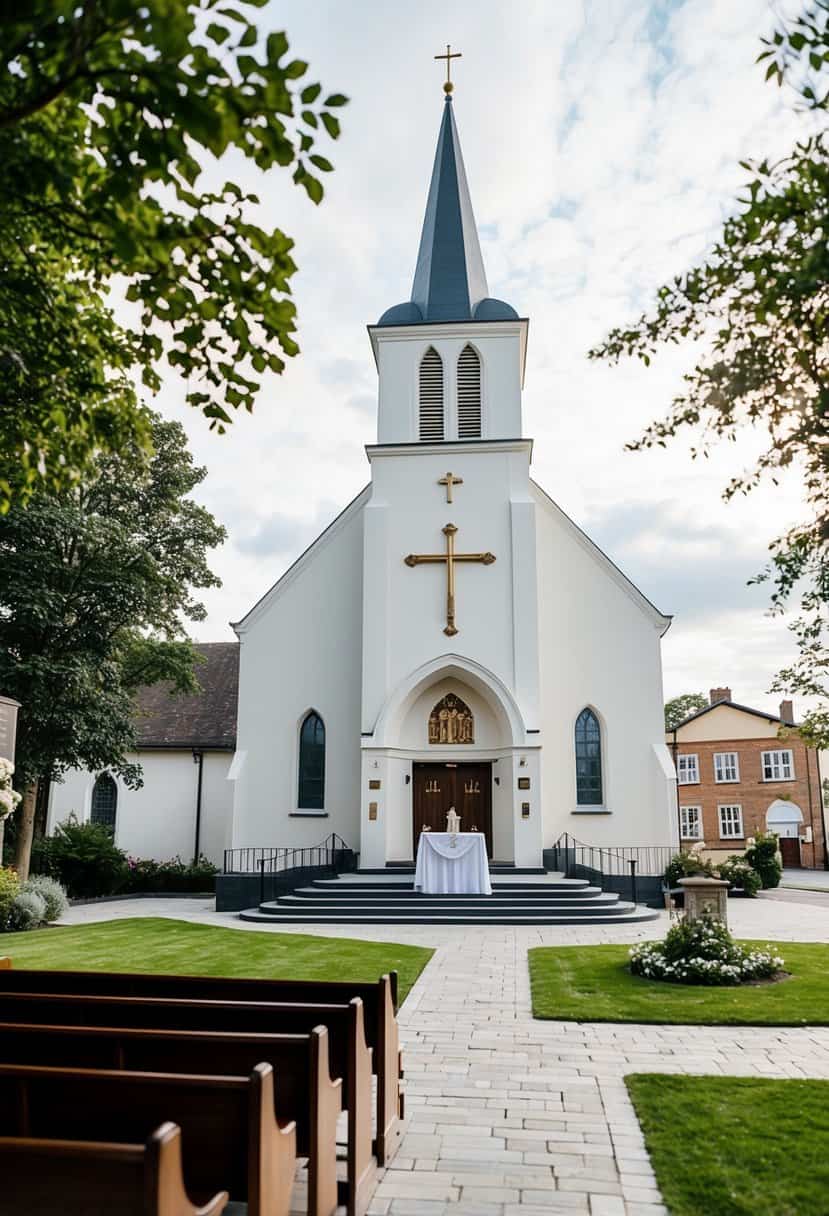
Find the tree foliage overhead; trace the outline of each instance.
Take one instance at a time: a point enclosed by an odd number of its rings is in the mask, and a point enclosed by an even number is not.
[[[615,328],[590,357],[612,360],[636,355],[646,366],[661,346],[701,339],[704,352],[687,376],[666,417],[653,423],[631,449],[662,446],[689,427],[702,433],[693,455],[704,453],[717,440],[732,439],[747,425],[764,430],[769,442],[752,471],[735,476],[726,489],[726,497],[751,490],[765,474],[773,478],[792,464],[801,470],[811,516],[772,542],[770,566],[759,576],[772,582],[772,609],[782,611],[793,592],[800,594],[801,613],[792,626],[798,645],[797,663],[779,675],[773,686],[829,701],[826,606],[829,601],[829,295],[829,159],[825,118],[829,107],[829,0],[816,0],[798,20],[774,33],[759,56],[769,79],[793,87],[804,125],[803,137],[783,160],[742,162],[749,177],[736,209],[705,260],[659,289],[654,309],[630,326]],[[805,720],[829,744],[829,711],[818,710]]]
[[[669,700],[664,707],[666,732],[672,730],[691,715],[707,707],[709,703],[708,699],[701,693],[686,693]]]
[[[132,784],[140,784],[140,769],[125,758],[135,743],[133,694],[137,686],[167,679],[183,691],[197,688],[193,647],[184,634],[183,621],[203,619],[205,609],[194,592],[219,584],[208,564],[208,551],[223,541],[224,532],[207,510],[188,497],[204,478],[205,470],[194,465],[180,425],[149,414],[147,422],[155,455],[147,462],[134,448],[119,455],[101,455],[83,483],[56,494],[38,490],[25,507],[15,504],[0,520],[0,689],[22,702],[17,739],[17,779],[22,786],[76,767],[108,768]]]
[[[207,189],[201,172],[224,153],[240,154],[261,170],[283,167],[316,204],[324,196],[320,176],[333,167],[317,149],[318,136],[338,138],[337,110],[347,99],[305,79],[309,65],[291,56],[284,32],[260,37],[254,18],[266,0],[141,0],[18,0],[0,21],[0,400],[0,496],[23,492],[44,475],[53,482],[79,471],[96,447],[115,449],[129,437],[148,443],[146,423],[136,401],[133,378],[156,391],[166,362],[187,381],[187,400],[222,430],[239,407],[252,408],[265,371],[282,372],[285,357],[296,354],[294,305],[290,297],[293,241],[278,228],[260,227],[248,217],[259,200],[231,180]],[[138,318],[132,329],[116,325],[108,305],[110,287],[123,281]]]

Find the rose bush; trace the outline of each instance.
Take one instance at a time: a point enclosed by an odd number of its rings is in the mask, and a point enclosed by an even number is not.
[[[772,978],[784,970],[784,959],[772,951],[748,950],[736,943],[721,920],[713,917],[703,917],[691,922],[684,918],[671,927],[663,941],[640,943],[630,949],[630,971],[644,978],[675,983],[715,986],[738,985],[752,980]]]

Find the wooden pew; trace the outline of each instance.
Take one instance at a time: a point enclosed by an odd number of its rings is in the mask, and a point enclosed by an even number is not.
[[[375,1180],[376,1165],[371,1146],[372,1089],[371,1052],[365,1042],[363,1002],[356,997],[346,1005],[299,1005],[264,1003],[45,993],[14,993],[0,991],[0,1022],[84,1026],[104,1026],[203,1031],[235,1031],[272,1034],[310,1033],[318,1024],[328,1029],[329,1067],[332,1076],[342,1078],[348,1130],[344,1198],[350,1215],[365,1210]],[[172,1112],[170,1117],[181,1123]]]
[[[280,1123],[295,1119],[297,1152],[308,1159],[308,1216],[331,1216],[337,1207],[336,1146],[337,1119],[341,1108],[341,1082],[330,1078],[328,1066],[328,1031],[320,1026],[308,1034],[259,1034],[74,1026],[48,1026],[33,1024],[0,1024],[0,1062],[43,1066],[204,1075],[246,1076],[260,1063],[271,1063],[275,1072],[275,1114]]]
[[[88,1216],[92,1213],[112,1212],[122,1216],[219,1216],[229,1200],[226,1192],[216,1194],[203,1206],[194,1206],[184,1190],[181,1167],[181,1132],[174,1124],[167,1122],[158,1127],[144,1144],[116,1144],[12,1137],[0,1139],[0,1213],[24,1216]]]
[[[398,1003],[398,975],[394,970],[374,983],[342,981],[305,981],[160,974],[0,969],[0,993],[15,991],[93,994],[310,1004],[347,1004],[353,997],[360,997],[364,1005],[366,1042],[373,1052],[373,1068],[377,1078],[377,1135],[374,1148],[379,1165],[387,1164],[399,1145],[404,1110],[400,1082],[402,1074],[398,1027],[395,1015]]]
[[[296,1164],[296,1136],[293,1122],[280,1127],[274,1115],[274,1072],[269,1064],[258,1064],[248,1077],[195,1076],[171,1074],[61,1069],[0,1064],[0,1136],[59,1140],[71,1135],[73,1140],[103,1143],[144,1143],[151,1131],[169,1120],[181,1129],[184,1179],[187,1193],[199,1200],[226,1189],[232,1200],[247,1203],[248,1216],[289,1216]]]

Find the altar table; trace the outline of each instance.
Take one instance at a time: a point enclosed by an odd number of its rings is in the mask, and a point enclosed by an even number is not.
[[[421,833],[417,855],[414,888],[426,894],[492,894],[484,833],[477,832],[452,834],[434,831]]]

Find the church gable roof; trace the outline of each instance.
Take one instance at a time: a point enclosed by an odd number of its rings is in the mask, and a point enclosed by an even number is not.
[[[660,611],[621,570],[612,560],[562,509],[534,480],[530,479],[530,485],[537,495],[539,504],[557,519],[582,548],[586,552],[606,571],[613,580],[646,615],[660,631],[660,636],[664,636],[671,624],[673,617]]]
[[[236,744],[239,656],[239,642],[196,643],[195,648],[203,661],[196,664],[195,672],[200,688],[195,694],[174,693],[168,683],[160,683],[140,688],[136,695],[136,730],[139,748],[197,748],[209,750],[233,750]]]
[[[452,96],[447,94],[439,133],[410,301],[389,308],[381,317],[377,325],[384,326],[457,321],[517,319],[517,313],[510,305],[490,297],[453,109]]]

